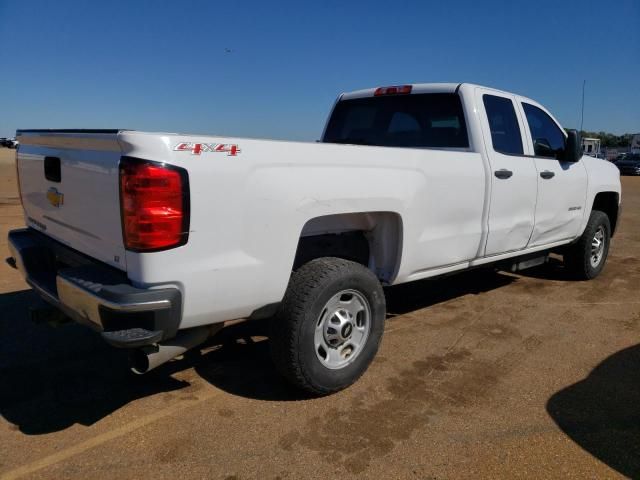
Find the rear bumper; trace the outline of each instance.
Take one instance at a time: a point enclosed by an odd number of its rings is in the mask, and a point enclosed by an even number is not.
[[[42,298],[74,320],[98,330],[106,341],[116,347],[133,348],[158,342],[175,336],[181,322],[182,298],[180,291],[176,288],[141,289],[131,285],[125,273],[85,256],[66,246],[32,229],[20,229],[9,232],[8,242],[13,264],[22,274],[27,282]]]

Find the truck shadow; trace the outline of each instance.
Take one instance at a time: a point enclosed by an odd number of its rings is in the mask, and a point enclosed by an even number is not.
[[[293,388],[279,376],[270,359],[268,336],[269,321],[244,322],[224,329],[201,348],[190,352],[181,359],[170,362],[143,376],[135,376],[129,372],[127,352],[109,347],[90,329],[71,323],[55,328],[45,324],[33,324],[28,317],[28,307],[39,300],[30,289],[0,295],[0,415],[22,432],[31,435],[44,434],[65,429],[75,424],[91,425],[135,400],[188,387],[190,383],[172,377],[173,373],[192,368],[206,381],[233,395],[271,401],[290,401],[307,399],[306,395]],[[436,281],[424,281],[386,289],[389,318],[468,294],[475,294],[501,287],[513,281],[515,277],[485,270],[465,273]]]
[[[525,277],[547,280],[575,282],[576,280],[575,276],[565,268],[562,258],[551,256],[546,264],[540,266],[527,269],[518,272],[518,275]]]
[[[218,388],[232,394],[248,398],[272,401],[292,401],[308,399],[309,396],[292,387],[280,376],[270,358],[268,335],[269,331],[269,322],[265,320],[241,323],[224,329],[204,345],[200,358],[192,360],[196,371],[201,378]]]
[[[391,318],[453,299],[462,296],[471,294],[476,295],[506,286],[517,280],[517,277],[497,271],[492,268],[488,267],[431,279],[417,281],[386,288],[385,293],[387,308],[387,318]]]
[[[585,450],[609,466],[628,478],[640,478],[640,344],[617,352],[600,363],[585,379],[554,394],[547,403],[547,411],[564,433]]]
[[[90,425],[96,422],[134,400],[158,393],[185,388],[189,383],[179,381],[166,374],[147,378],[134,376],[127,369],[127,352],[110,348],[93,332],[82,326],[70,324],[54,328],[47,325],[33,324],[28,317],[28,307],[39,300],[31,290],[23,290],[0,295],[0,414],[23,433],[31,435],[44,434],[65,429],[75,424]]]
[[[270,359],[267,320],[243,323],[225,329],[210,342],[216,344],[211,352],[203,354],[201,360],[195,363],[195,368],[199,375],[213,385],[232,394],[248,398],[271,401],[295,401],[308,398],[305,394],[291,387],[279,375]],[[464,273],[454,276],[431,280],[418,281],[385,289],[388,313],[387,320],[399,315],[447,301],[467,294],[477,294],[499,288],[514,281],[518,278],[491,270],[484,269]]]

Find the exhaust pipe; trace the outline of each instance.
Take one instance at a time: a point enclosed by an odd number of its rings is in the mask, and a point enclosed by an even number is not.
[[[183,354],[187,351],[203,343],[209,338],[223,328],[224,324],[220,323],[201,327],[197,327],[180,331],[174,338],[156,345],[150,345],[132,351],[130,357],[131,370],[137,374],[144,374],[150,371],[172,359]]]

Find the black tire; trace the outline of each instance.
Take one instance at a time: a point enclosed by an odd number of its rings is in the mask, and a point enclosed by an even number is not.
[[[313,260],[302,266],[292,274],[287,290],[278,312],[272,321],[270,340],[272,358],[279,372],[292,384],[314,395],[326,395],[343,389],[356,382],[367,369],[377,352],[383,334],[386,312],[385,299],[381,284],[373,273],[361,264],[339,258],[326,257]],[[344,289],[358,292],[368,303],[370,315],[370,323],[368,335],[351,362],[343,367],[336,369],[327,368],[319,359],[314,341],[316,328],[328,302]]]
[[[564,264],[568,271],[576,278],[582,280],[589,280],[598,276],[603,269],[607,259],[610,242],[611,229],[609,218],[604,212],[596,210],[592,210],[588,223],[582,235],[578,241],[568,247],[564,253]],[[597,264],[592,263],[592,243],[596,234],[599,229],[603,229],[604,236],[603,239],[604,244],[601,256]]]

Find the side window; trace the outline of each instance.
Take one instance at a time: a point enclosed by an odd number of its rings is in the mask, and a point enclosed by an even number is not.
[[[510,99],[486,94],[483,97],[483,101],[487,115],[491,133],[493,148],[496,152],[508,154],[523,154],[522,138],[513,103]]]
[[[561,159],[565,148],[565,144],[566,140],[564,134],[554,121],[544,111],[537,107],[523,102],[523,107],[527,120],[533,142],[534,154],[537,156]],[[591,151],[591,145],[588,150]]]

